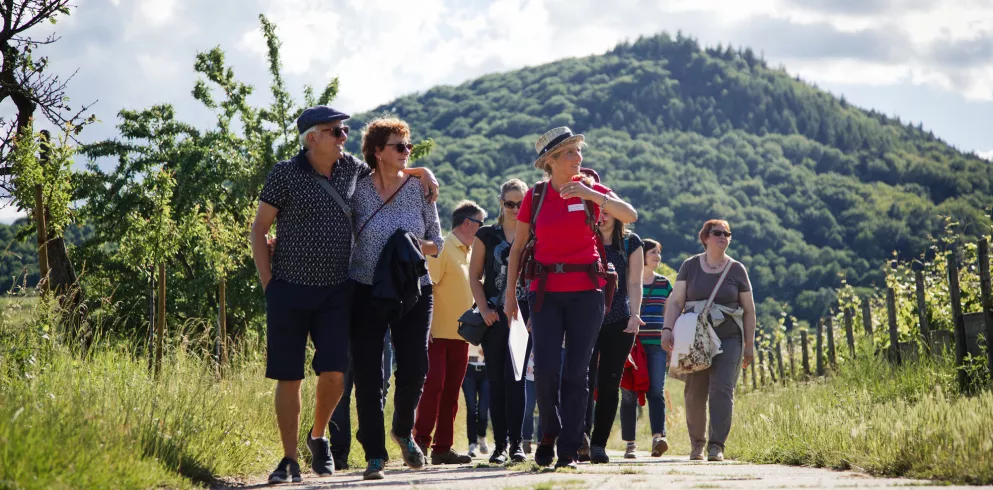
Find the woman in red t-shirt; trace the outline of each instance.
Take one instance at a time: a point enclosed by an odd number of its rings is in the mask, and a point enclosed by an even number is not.
[[[582,441],[588,394],[588,368],[591,355],[604,314],[604,280],[594,273],[599,262],[597,242],[591,223],[597,223],[602,208],[621,222],[630,223],[637,219],[637,213],[632,206],[621,200],[608,188],[595,182],[581,171],[584,135],[572,133],[566,126],[544,133],[536,143],[537,159],[534,165],[545,172],[542,196],[532,202],[535,187],[525,194],[518,216],[518,224],[508,266],[508,284],[515,284],[519,277],[521,254],[530,238],[533,209],[537,208],[534,233],[536,237],[534,259],[541,273],[531,281],[529,297],[531,327],[534,357],[534,373],[543,437],[535,452],[535,462],[543,467],[552,464],[557,439],[558,460],[555,467],[574,467]],[[508,288],[504,311],[510,319],[517,315],[518,303],[512,288]],[[587,211],[587,201],[593,203],[592,210]],[[566,352],[562,357],[563,338]]]

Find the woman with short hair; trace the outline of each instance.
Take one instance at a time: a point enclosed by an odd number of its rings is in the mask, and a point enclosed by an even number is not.
[[[419,278],[420,296],[413,306],[396,321],[383,321],[372,306],[373,281],[381,253],[397,231],[404,231],[414,236],[421,254],[437,256],[443,245],[437,207],[426,199],[420,182],[403,174],[413,146],[410,142],[410,129],[406,122],[394,117],[383,117],[370,122],[363,133],[362,150],[367,163],[373,170],[371,175],[358,180],[351,203],[357,232],[348,276],[355,282],[351,335],[351,350],[360,436],[368,464],[364,479],[382,479],[387,454],[384,429],[383,383],[384,373],[382,361],[385,331],[390,329],[397,367],[395,376],[394,413],[390,435],[400,447],[404,462],[414,470],[423,466],[425,457],[412,436],[416,411],[428,370],[428,341],[433,307],[432,284],[427,271]]]
[[[681,313],[691,311],[700,313],[723,275],[725,268],[729,268],[725,280],[720,284],[710,314],[714,330],[721,343],[721,352],[711,359],[712,365],[707,369],[686,375],[684,392],[687,427],[691,442],[691,460],[703,460],[705,446],[709,461],[722,461],[725,443],[731,428],[735,387],[742,368],[746,368],[753,359],[756,318],[752,290],[746,268],[726,254],[732,235],[727,221],[714,219],[705,222],[698,236],[706,252],[687,258],[680,267],[673,290],[668,299],[661,340],[663,348],[672,356],[673,342],[673,327]],[[709,407],[709,433],[706,413]]]
[[[614,195],[611,190],[582,173],[584,135],[574,134],[568,127],[559,127],[544,133],[536,143],[536,167],[544,171],[546,179],[527,192],[518,215],[517,231],[510,257],[508,284],[516,284],[519,278],[522,253],[531,239],[533,222],[534,252],[525,275],[531,280],[529,290],[530,319],[534,356],[535,381],[541,422],[542,439],[535,451],[535,462],[541,466],[550,466],[558,448],[556,467],[576,467],[577,453],[583,441],[584,418],[587,406],[589,361],[603,318],[607,271],[602,269],[596,225],[603,210],[623,222],[634,222],[638,217],[634,208]],[[517,293],[508,287],[504,307],[505,315],[511,319],[518,315]],[[565,342],[564,362],[562,356],[563,338]]]

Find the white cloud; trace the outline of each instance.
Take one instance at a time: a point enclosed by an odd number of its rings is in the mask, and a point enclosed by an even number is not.
[[[988,150],[990,151],[980,152],[976,152],[979,157],[987,160],[993,162],[993,150]]]

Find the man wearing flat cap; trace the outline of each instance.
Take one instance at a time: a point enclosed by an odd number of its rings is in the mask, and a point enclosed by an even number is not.
[[[270,483],[300,482],[301,478],[297,457],[301,383],[305,376],[304,365],[308,335],[313,342],[315,351],[311,367],[318,377],[316,393],[314,424],[307,437],[307,446],[313,455],[312,469],[319,476],[333,475],[334,466],[325,432],[332,414],[343,392],[344,374],[349,365],[348,350],[352,291],[347,280],[353,233],[349,202],[359,177],[370,173],[366,163],[343,151],[350,130],[344,123],[350,116],[327,106],[316,106],[304,110],[296,120],[302,150],[291,159],[277,163],[270,171],[261,191],[259,207],[251,231],[252,251],[265,294],[267,319],[267,356],[266,377],[276,380],[275,409],[285,455],[269,479]],[[421,179],[431,202],[437,198],[438,186],[431,172],[421,167],[405,171]],[[271,258],[267,243],[267,235],[273,223],[278,220],[277,239]]]

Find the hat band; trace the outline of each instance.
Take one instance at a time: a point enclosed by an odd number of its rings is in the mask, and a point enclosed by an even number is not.
[[[543,148],[539,154],[539,157],[544,155],[547,152],[562,142],[571,137],[574,136],[571,132],[567,132],[555,138],[551,141]]]

